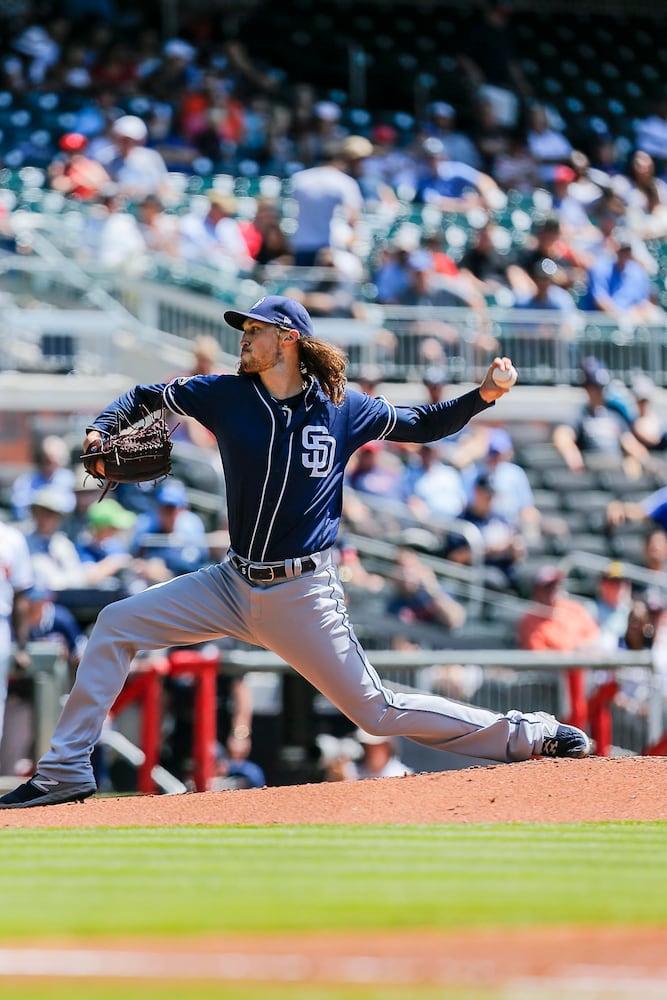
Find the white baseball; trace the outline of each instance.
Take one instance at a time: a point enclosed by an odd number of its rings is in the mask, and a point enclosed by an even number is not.
[[[514,366],[512,366],[507,370],[495,368],[491,376],[493,380],[499,387],[506,388],[511,387],[517,381],[518,373]]]

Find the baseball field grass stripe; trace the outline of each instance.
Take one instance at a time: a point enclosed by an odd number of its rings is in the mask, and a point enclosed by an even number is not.
[[[667,922],[667,823],[563,826],[390,828],[386,827],[174,828],[159,830],[5,830],[0,833],[0,933],[4,940],[63,934],[181,933],[354,928],[436,928],[587,923],[660,925]]]

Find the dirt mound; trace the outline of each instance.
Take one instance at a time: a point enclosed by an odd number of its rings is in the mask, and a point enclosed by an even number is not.
[[[92,799],[80,804],[0,811],[0,827],[27,827],[128,826],[310,824],[407,824],[525,822],[565,823],[582,821],[667,820],[667,802],[664,791],[667,763],[666,757],[625,757],[554,761],[545,760],[358,782],[313,784],[245,791],[240,790],[171,796],[158,795]]]

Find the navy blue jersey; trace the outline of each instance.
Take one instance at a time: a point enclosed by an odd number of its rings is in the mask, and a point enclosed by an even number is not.
[[[173,412],[195,418],[215,435],[221,454],[227,490],[228,518],[231,546],[239,555],[254,561],[277,561],[306,555],[328,548],[335,542],[341,514],[344,470],[354,450],[374,439],[417,442],[437,440],[462,428],[474,415],[488,407],[476,389],[456,399],[433,405],[395,407],[384,399],[348,390],[341,406],[334,405],[312,378],[298,406],[286,412],[255,375],[198,375],[149,386],[138,386],[121,396],[89,426],[105,434],[141,420],[147,410],[153,412],[165,406]]]

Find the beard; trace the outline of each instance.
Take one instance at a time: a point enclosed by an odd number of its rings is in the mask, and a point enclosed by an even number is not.
[[[281,356],[279,345],[276,343],[275,350],[271,353],[267,353],[262,358],[254,357],[250,353],[241,356],[237,371],[240,374],[260,374],[273,368],[278,364]]]

